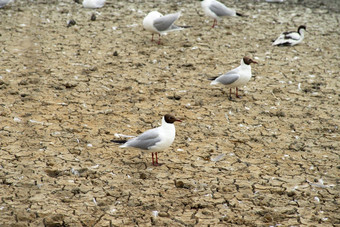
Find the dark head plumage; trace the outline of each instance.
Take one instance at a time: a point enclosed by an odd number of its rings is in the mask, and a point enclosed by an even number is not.
[[[306,31],[307,31],[306,28],[306,26],[304,25],[300,25],[298,28],[298,33],[300,33],[300,30],[303,29]]]
[[[249,64],[253,63],[257,64],[257,62],[250,58],[245,56],[243,59],[243,62],[247,65],[251,65]]]
[[[177,118],[170,114],[166,114],[164,117],[166,123],[170,123],[171,124],[175,122],[176,121],[182,122],[180,121],[182,120],[177,119]]]

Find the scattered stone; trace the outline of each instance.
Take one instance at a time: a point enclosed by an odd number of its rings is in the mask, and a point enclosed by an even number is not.
[[[56,178],[62,175],[62,172],[58,170],[48,170],[50,169],[46,170],[45,171],[48,176]]]
[[[71,191],[74,195],[79,194],[80,194],[80,189],[78,188],[73,188]]]
[[[147,177],[145,173],[140,173],[140,179],[146,179]]]
[[[73,19],[69,20],[67,23],[67,27],[70,27],[75,25],[76,23],[77,22]]]
[[[170,99],[175,100],[180,100],[181,98],[182,97],[178,95],[174,95],[173,96],[169,96],[166,98]]]
[[[56,215],[51,215],[45,218],[44,218],[43,222],[45,227],[50,227],[65,226],[63,225],[64,223],[64,216],[61,214],[54,214]]]
[[[268,213],[264,215],[264,221],[268,223],[268,222],[272,222],[273,220],[272,216]]]
[[[184,188],[184,184],[183,181],[176,181],[175,179],[175,186],[178,188]]]
[[[96,16],[94,12],[91,16],[91,21],[96,21]]]
[[[158,215],[160,217],[170,217],[169,213],[165,212],[159,212]]]
[[[114,51],[113,56],[118,56],[118,52],[116,51]]]
[[[187,64],[183,64],[182,67],[191,67],[195,66],[191,63],[185,63]]]
[[[288,191],[290,192],[287,192],[287,196],[292,197],[296,195],[296,192],[292,191]]]
[[[78,84],[79,83],[73,82],[67,82],[63,84],[65,87],[69,89],[72,88],[76,87]]]

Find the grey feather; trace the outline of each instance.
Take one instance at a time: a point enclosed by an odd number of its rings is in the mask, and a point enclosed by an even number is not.
[[[179,13],[174,13],[176,14],[172,14],[166,15],[162,17],[155,19],[154,23],[154,27],[159,31],[165,31],[172,27],[174,22],[177,20],[180,15]]]
[[[158,133],[152,129],[151,129],[134,138],[127,141],[126,146],[131,147],[139,148],[142,149],[147,150],[149,149],[157,143],[161,141],[161,138],[160,138]]]
[[[213,12],[218,16],[220,17],[223,16],[234,16],[235,12],[235,11],[228,8],[226,6],[219,2],[212,2],[212,3],[209,7],[209,9]]]
[[[239,74],[238,74],[234,72],[229,72],[227,73],[223,75],[222,75],[216,79],[216,81],[222,84],[227,85],[234,83],[234,82],[240,78]]]

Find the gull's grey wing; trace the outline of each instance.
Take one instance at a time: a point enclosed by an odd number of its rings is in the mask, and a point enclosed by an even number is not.
[[[227,85],[234,83],[234,82],[240,78],[240,75],[234,71],[231,71],[227,73],[222,75],[216,79],[216,81],[222,84]]]
[[[226,6],[219,2],[212,2],[210,6],[209,5],[209,9],[213,12],[218,16],[233,16],[235,12],[233,12],[235,11],[226,7]]]
[[[156,129],[157,129],[156,127],[155,129],[151,129],[141,134],[137,137],[134,138],[127,141],[126,145],[130,147],[133,147],[142,149],[147,150],[149,149],[157,143],[161,141],[161,139]]]
[[[153,24],[155,28],[159,31],[165,31],[169,29],[178,18],[180,15],[180,13],[177,13],[173,14],[169,14],[162,17],[158,18],[154,20],[154,24]]]

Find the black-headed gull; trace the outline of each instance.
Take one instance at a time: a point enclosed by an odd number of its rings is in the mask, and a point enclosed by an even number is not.
[[[222,17],[227,16],[242,16],[242,14],[238,13],[233,9],[230,9],[220,2],[215,0],[206,0],[202,1],[202,0],[201,5],[206,15],[214,19],[214,24],[213,22],[212,28],[213,28],[217,25],[217,21],[220,21]]]
[[[152,153],[152,164],[155,166],[159,164],[157,154],[158,151],[162,151],[170,147],[174,140],[176,131],[175,130],[174,122],[177,121],[181,122],[182,121],[169,114],[166,114],[162,119],[162,126],[148,130],[138,136],[128,140],[111,140],[112,142],[119,143],[125,143],[119,147],[123,148],[127,148],[129,147],[134,148],[138,148],[144,150],[150,150]],[[154,158],[155,155],[155,160]]]
[[[154,34],[158,34],[159,36],[158,44],[160,44],[160,35],[164,34],[168,32],[180,30],[191,27],[192,26],[178,26],[173,23],[180,17],[181,13],[179,12],[173,14],[169,14],[164,16],[160,13],[156,11],[152,11],[144,18],[143,22],[143,26],[147,31],[152,32],[152,42]]]
[[[4,7],[4,6],[13,1],[14,0],[0,0],[0,8]]]
[[[100,8],[104,6],[106,0],[84,0],[83,3],[83,7],[86,8]]]
[[[272,45],[275,46],[293,46],[299,44],[304,38],[304,31],[306,31],[306,27],[305,25],[301,25],[300,27],[299,25],[297,32],[292,31],[290,32],[285,32],[281,34],[280,35],[273,43]]]
[[[238,94],[238,87],[246,85],[249,80],[250,80],[252,75],[251,71],[251,67],[250,64],[253,63],[257,63],[257,62],[248,57],[244,57],[241,61],[241,65],[238,67],[220,76],[209,79],[212,80],[211,85],[221,84],[225,85],[230,88],[230,97],[229,97],[231,100],[231,89],[235,87],[236,87],[236,97],[239,98],[241,97]]]

